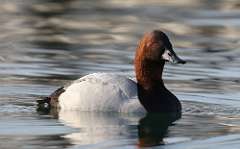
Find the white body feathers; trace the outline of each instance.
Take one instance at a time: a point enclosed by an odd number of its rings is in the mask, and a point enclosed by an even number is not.
[[[59,97],[59,104],[61,109],[66,110],[94,111],[106,111],[123,112],[130,113],[135,112],[139,113],[145,112],[145,110],[140,103],[137,97],[137,83],[132,80],[125,77],[114,74],[100,73],[94,73],[85,76],[75,81],[69,86],[65,88],[66,91],[62,93]]]

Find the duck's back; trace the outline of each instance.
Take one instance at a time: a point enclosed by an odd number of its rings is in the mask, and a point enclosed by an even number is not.
[[[61,109],[68,109],[86,111],[114,111],[118,112],[122,110],[128,110],[129,106],[133,106],[135,108],[141,107],[139,102],[137,99],[137,87],[136,83],[132,80],[122,76],[114,74],[100,73],[93,73],[95,74],[90,74],[79,79],[75,81],[69,86],[65,87],[65,91],[59,97],[59,105]]]

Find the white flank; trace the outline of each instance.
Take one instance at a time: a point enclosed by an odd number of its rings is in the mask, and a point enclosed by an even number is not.
[[[137,84],[132,80],[122,76],[114,74],[100,73],[94,73],[83,77],[73,82],[70,86],[66,87],[66,91],[60,95],[59,100],[60,105],[61,109],[66,110],[94,111],[106,111],[125,112],[129,113],[136,112],[143,112],[145,111],[137,98]]]

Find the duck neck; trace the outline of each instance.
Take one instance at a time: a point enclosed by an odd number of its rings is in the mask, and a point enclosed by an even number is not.
[[[140,85],[145,90],[150,90],[158,88],[165,88],[164,83],[162,79],[162,75],[164,67],[165,62],[164,61],[158,62],[153,61],[149,60],[144,60],[139,63],[135,63],[136,78],[139,86]]]

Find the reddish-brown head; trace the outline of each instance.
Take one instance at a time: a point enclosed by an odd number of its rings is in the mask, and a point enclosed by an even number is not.
[[[173,50],[172,45],[169,40],[166,34],[159,30],[155,30],[155,31],[148,33],[146,33],[140,41],[136,50],[135,61],[135,68],[136,76],[138,83],[145,87],[147,89],[152,87],[157,83],[162,82],[162,72],[164,67],[165,61],[168,61],[174,63],[180,63],[184,64],[186,62],[185,61],[179,58]]]

